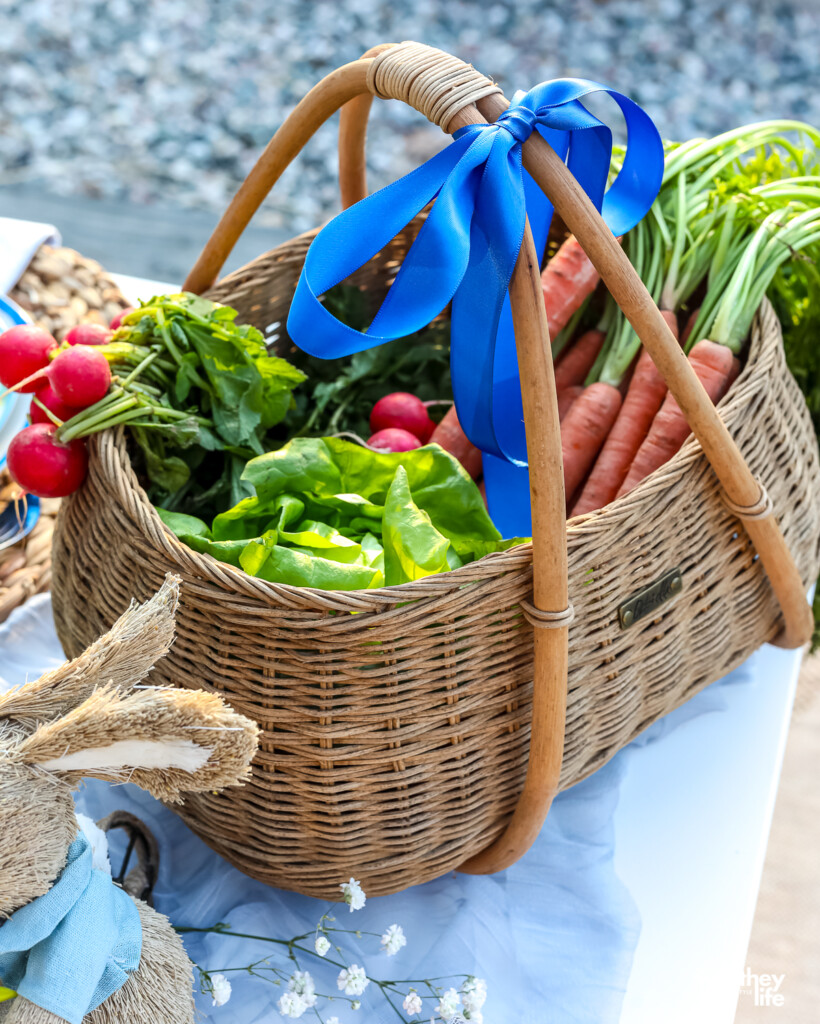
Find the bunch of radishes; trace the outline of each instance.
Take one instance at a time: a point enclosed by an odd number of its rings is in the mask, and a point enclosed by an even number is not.
[[[415,395],[403,391],[386,395],[375,403],[370,415],[370,426],[373,433],[367,442],[368,446],[378,451],[401,452],[416,449],[428,442],[432,436],[436,426],[428,413],[427,404]]]
[[[87,469],[86,443],[80,439],[63,442],[58,429],[63,423],[105,396],[111,384],[111,373],[108,360],[95,346],[107,344],[125,311],[107,329],[96,324],[79,324],[67,333],[62,346],[46,331],[33,325],[16,325],[0,335],[0,383],[6,390],[33,394],[30,412],[31,425],[23,429],[12,440],[6,453],[10,476],[28,493],[47,498],[62,497],[75,491],[83,482]]]
[[[482,453],[469,441],[460,425],[455,406],[452,402],[437,401],[425,402],[411,393],[397,392],[385,396],[374,405],[370,417],[370,426],[374,432],[366,444],[376,451],[402,452],[418,448],[427,443],[438,444],[456,458],[474,480],[480,480],[483,473]],[[428,415],[428,408],[435,405],[449,405],[448,411],[437,425]]]

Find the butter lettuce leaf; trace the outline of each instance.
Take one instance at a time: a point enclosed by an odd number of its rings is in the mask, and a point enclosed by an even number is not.
[[[399,584],[454,569],[489,552],[504,549],[516,542],[504,541],[489,517],[477,487],[461,465],[438,445],[430,445],[405,453],[380,453],[337,438],[296,438],[280,449],[249,460],[242,475],[242,485],[255,492],[215,518],[211,527],[196,517],[160,510],[163,521],[178,537],[197,551],[209,553],[258,577],[272,581],[324,589],[352,590]]]

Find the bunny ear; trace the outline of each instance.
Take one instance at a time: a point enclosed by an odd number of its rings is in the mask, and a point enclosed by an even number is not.
[[[174,639],[174,618],[179,596],[180,577],[168,575],[159,591],[148,601],[140,605],[135,602],[117,621],[108,633],[102,636],[77,658],[31,682],[0,695],[0,718],[31,719],[37,721],[47,721],[67,712],[84,700],[98,687],[112,682],[122,689],[129,689],[146,676],[156,662],[166,654]]]
[[[20,762],[57,774],[72,785],[85,776],[135,784],[167,802],[176,802],[184,792],[218,789],[241,782],[247,775],[258,743],[258,726],[230,709],[218,696],[199,691],[144,688],[124,694],[111,685],[94,692],[86,701],[62,718],[41,726],[18,746],[16,757]]]

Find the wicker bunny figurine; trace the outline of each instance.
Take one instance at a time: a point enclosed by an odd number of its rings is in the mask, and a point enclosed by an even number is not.
[[[179,581],[169,578],[153,599],[126,612],[105,635],[75,660],[0,697],[0,981],[20,994],[0,1007],[3,1024],[159,1024],[189,1024],[193,1021],[192,966],[168,919],[123,892],[104,872],[92,869],[92,849],[78,828],[71,792],[83,776],[135,783],[165,801],[178,801],[185,792],[220,789],[244,779],[257,745],[257,725],[229,709],[217,695],[137,685],[172,644]]]

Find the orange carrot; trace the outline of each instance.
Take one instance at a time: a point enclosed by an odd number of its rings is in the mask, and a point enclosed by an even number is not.
[[[662,465],[678,451],[690,433],[690,427],[678,404],[670,393],[657,413],[647,436],[636,454],[625,479],[618,492],[618,496],[625,494],[656,469]],[[732,366],[732,353],[727,347],[704,339],[694,346],[689,356],[693,369],[713,402],[717,403],[726,391]]]
[[[585,389],[572,405],[561,426],[561,434],[566,501],[570,508],[575,493],[594,461],[603,442],[616,419],[621,403],[621,395],[616,387],[597,381]]]
[[[690,336],[695,325],[695,323],[700,313],[700,308],[696,308],[689,316],[681,336],[681,344],[685,346]]]
[[[583,393],[584,389],[582,384],[577,384],[563,389],[558,392],[558,400],[559,422],[563,422],[564,419],[575,400]]]
[[[478,479],[482,474],[482,460],[481,451],[469,441],[460,425],[454,404],[435,429],[430,439],[430,443],[437,443],[456,458],[464,467],[473,479]]]
[[[548,323],[551,337],[555,337],[567,324],[572,316],[599,283],[599,274],[574,236],[570,236],[563,243],[542,272],[542,283]]]
[[[565,388],[582,384],[590,371],[603,345],[605,337],[604,332],[597,330],[589,330],[583,334],[566,350],[557,363],[555,369],[555,385],[559,394]]]
[[[572,515],[581,515],[603,507],[614,499],[629,470],[631,464],[664,400],[667,390],[665,383],[646,349],[641,350],[626,396],[614,425],[572,510]],[[671,310],[661,312],[676,338],[678,329],[676,316]]]

